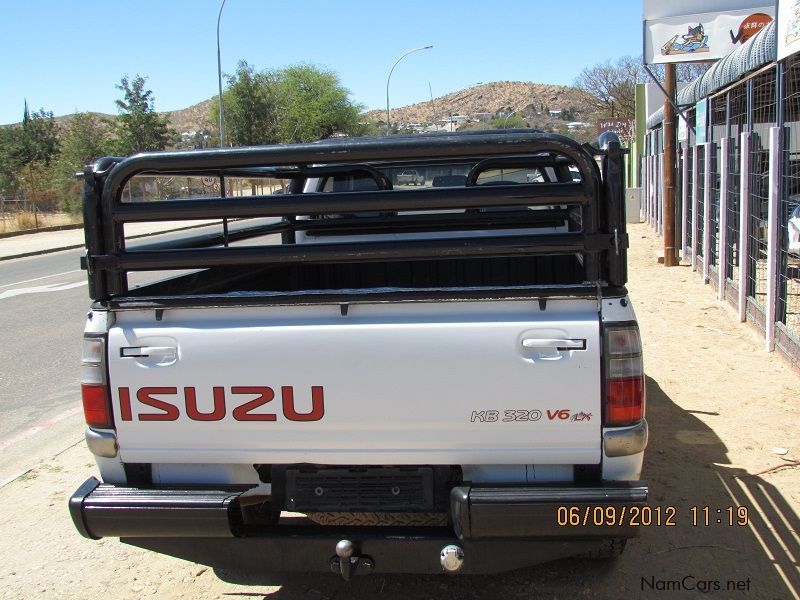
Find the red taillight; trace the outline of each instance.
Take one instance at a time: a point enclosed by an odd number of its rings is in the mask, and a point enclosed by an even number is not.
[[[632,425],[644,419],[645,405],[645,387],[641,343],[637,327],[633,325],[614,327],[610,326],[605,329],[605,426],[621,426]]]
[[[113,427],[113,418],[110,409],[110,403],[108,397],[107,390],[105,385],[90,384],[82,384],[81,386],[83,407],[86,423],[91,427],[102,429]]]
[[[606,386],[606,426],[616,426],[633,424],[641,420],[644,416],[645,395],[644,386],[644,378],[641,376],[629,378],[608,379]]]
[[[114,425],[113,417],[106,378],[105,365],[105,347],[104,338],[98,337],[86,336],[83,341],[80,382],[81,380],[82,400],[86,423],[91,427],[99,429],[111,429]]]

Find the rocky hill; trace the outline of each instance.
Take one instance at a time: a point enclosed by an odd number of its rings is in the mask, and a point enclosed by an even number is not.
[[[170,120],[170,127],[175,131],[179,133],[195,131],[212,130],[216,131],[217,128],[209,121],[209,108],[213,99],[209,99],[184,109],[162,113],[167,115]]]
[[[450,115],[474,115],[481,113],[515,112],[521,116],[537,114],[546,116],[548,112],[569,110],[575,120],[592,121],[591,102],[585,93],[574,87],[525,82],[512,82],[504,81],[477,85],[444,95],[433,100],[402,107],[391,107],[391,118],[393,123],[428,123],[446,118]],[[177,133],[206,131],[215,132],[217,128],[209,119],[209,109],[212,98],[180,110],[163,112],[170,120],[170,127]],[[365,113],[365,118],[376,122],[385,120],[385,110],[377,109]],[[68,124],[73,115],[56,117],[57,123],[62,127]],[[99,119],[115,120],[115,115],[93,113]],[[539,122],[533,126],[542,126]],[[555,131],[561,128],[553,127]]]
[[[170,128],[178,133],[193,131],[212,130],[216,130],[216,127],[208,120],[209,110],[212,98],[186,108],[174,111],[166,111],[158,114],[168,117],[170,122]],[[56,124],[61,128],[66,128],[71,121],[74,115],[70,114],[55,117]],[[90,113],[94,119],[112,122],[116,119],[116,115],[93,112]],[[10,126],[20,125],[19,122]]]
[[[476,85],[429,101],[391,109],[391,121],[402,123],[421,123],[446,118],[450,115],[474,115],[480,113],[496,113],[500,111],[514,111],[519,114],[528,113],[544,113],[550,110],[555,111],[570,110],[580,117],[586,117],[591,111],[591,104],[585,93],[573,87],[524,82],[511,82],[505,81]],[[365,115],[369,118],[376,121],[386,120],[385,110],[372,110]]]

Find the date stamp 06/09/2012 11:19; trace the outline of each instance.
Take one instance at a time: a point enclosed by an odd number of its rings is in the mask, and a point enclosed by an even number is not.
[[[705,505],[692,506],[683,510],[671,505],[664,506],[586,505],[564,505],[557,507],[556,513],[557,525],[564,527],[652,527],[673,527],[683,523],[696,527],[726,526],[735,527],[743,527],[749,524],[748,506],[737,506],[713,507]]]

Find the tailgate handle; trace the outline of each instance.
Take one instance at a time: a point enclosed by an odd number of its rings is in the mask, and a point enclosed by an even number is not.
[[[522,346],[526,348],[550,348],[560,350],[586,350],[586,339],[558,339],[536,338],[522,339]]]
[[[146,346],[142,347],[125,347],[121,348],[121,357],[130,357],[143,358],[154,357],[171,359],[176,357],[177,352],[177,348],[166,346]]]

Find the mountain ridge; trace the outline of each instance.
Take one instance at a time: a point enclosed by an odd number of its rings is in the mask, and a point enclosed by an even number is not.
[[[529,116],[533,114],[546,114],[550,111],[570,110],[578,117],[588,121],[593,111],[590,96],[579,89],[571,86],[515,81],[500,81],[479,84],[448,93],[430,100],[399,107],[391,107],[391,121],[395,123],[413,123],[441,121],[452,115],[474,115],[479,113],[508,114],[513,111],[521,116]],[[178,134],[187,132],[216,131],[216,125],[208,119],[210,105],[215,98],[212,97],[184,108],[170,111],[159,111],[160,115],[169,116],[171,128]],[[385,122],[385,109],[374,109],[362,113],[364,119]],[[61,127],[65,127],[74,115],[62,115],[54,118]],[[89,112],[99,119],[115,120],[117,115]]]

